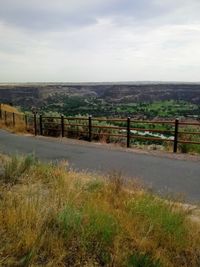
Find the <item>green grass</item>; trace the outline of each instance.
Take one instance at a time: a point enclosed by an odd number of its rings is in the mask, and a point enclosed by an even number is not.
[[[151,231],[155,231],[162,236],[159,238],[164,238],[174,242],[178,245],[182,245],[187,241],[183,238],[188,235],[187,234],[188,229],[185,228],[184,219],[185,217],[182,211],[173,210],[173,206],[171,206],[165,201],[154,196],[146,194],[146,195],[139,198],[128,203],[128,209],[133,216],[140,216],[141,220],[145,222],[147,228],[150,227]]]
[[[111,215],[105,212],[100,210],[93,207],[87,206],[79,208],[74,206],[70,204],[67,204],[64,209],[60,212],[58,216],[58,220],[59,226],[64,237],[68,242],[74,239],[81,248],[81,249],[86,251],[91,257],[95,254],[99,261],[103,263],[109,262],[110,258],[109,247],[112,246],[114,238],[118,231],[118,225],[116,219]]]
[[[161,267],[161,265],[159,261],[160,260],[154,260],[151,258],[152,257],[146,254],[136,253],[132,255],[131,255],[128,260],[127,265],[127,267]]]
[[[64,209],[64,210],[59,213],[58,218],[58,222],[60,226],[65,237],[68,237],[74,234],[80,234],[81,229],[81,225],[83,217],[81,210],[79,210],[72,205],[67,204]]]
[[[89,97],[86,99],[79,96],[70,97],[68,96],[64,97],[57,96],[58,98],[53,97],[48,99],[48,103],[42,107],[45,112],[50,112],[52,111],[72,116],[74,116],[78,114],[82,115],[86,115],[90,114],[97,117],[101,117],[103,116],[110,117],[117,116],[121,117],[134,116],[145,116],[150,119],[156,117],[169,118],[173,118],[182,116],[193,115],[199,116],[199,109],[198,105],[189,102],[178,100],[179,101],[174,100],[156,101],[150,103],[146,102],[135,103],[135,102],[130,103],[125,101],[121,103],[115,103],[115,105],[104,99],[100,99],[93,97]]]

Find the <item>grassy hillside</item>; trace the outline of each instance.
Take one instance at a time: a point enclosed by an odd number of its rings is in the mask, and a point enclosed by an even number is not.
[[[0,104],[0,107],[2,111],[10,112],[13,113],[13,112],[19,114],[21,113],[17,108],[7,104]]]
[[[125,186],[123,178],[119,174],[113,173],[105,177],[98,177],[94,174],[77,173],[69,169],[66,162],[58,164],[44,164],[36,160],[33,156],[23,157],[10,157],[0,156],[0,237],[0,266],[83,266],[87,267],[98,266],[131,267],[169,267],[186,266],[195,267],[200,265],[200,225],[192,222],[188,217],[189,212],[181,209],[178,205],[155,196],[133,183]]]
[[[17,108],[7,104],[0,104],[1,111],[0,128],[4,128],[8,130],[18,133],[22,132],[22,133],[26,132],[26,127],[24,118],[24,114],[17,109]],[[13,113],[15,113],[14,116],[15,114],[14,124],[13,121]],[[6,120],[5,117],[5,115],[6,116]],[[6,112],[6,115],[5,114]]]

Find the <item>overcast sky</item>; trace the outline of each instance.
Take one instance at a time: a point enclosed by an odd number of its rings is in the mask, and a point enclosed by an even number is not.
[[[0,0],[0,82],[67,82],[112,81],[200,81],[200,0]]]

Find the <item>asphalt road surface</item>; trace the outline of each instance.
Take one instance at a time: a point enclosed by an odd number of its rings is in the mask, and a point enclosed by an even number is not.
[[[52,138],[37,137],[31,136],[23,136],[9,133],[3,130],[0,130],[0,153],[12,154],[16,153],[21,154],[34,153],[39,159],[47,161],[61,160],[63,159],[67,160],[72,168],[82,170],[106,172],[114,170],[117,171],[121,171],[126,177],[139,179],[145,184],[157,192],[167,194],[179,194],[184,196],[187,201],[200,203],[200,161],[183,160],[155,155],[140,153],[119,149],[110,149],[109,147],[101,145],[100,146],[87,143],[73,143]]]

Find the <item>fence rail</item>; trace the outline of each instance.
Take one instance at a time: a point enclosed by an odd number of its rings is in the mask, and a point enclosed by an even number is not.
[[[82,135],[84,139],[88,140],[90,142],[99,138],[118,138],[119,143],[123,140],[128,148],[130,147],[133,140],[139,140],[155,142],[168,142],[173,144],[173,152],[176,153],[178,149],[178,144],[187,144],[200,145],[200,139],[194,140],[184,139],[184,136],[190,136],[192,135],[200,137],[200,122],[185,122],[178,119],[171,121],[163,120],[156,121],[136,120],[129,117],[125,119],[123,118],[93,118],[92,116],[84,117],[66,117],[62,116],[58,117],[52,116],[44,116],[35,114],[31,115],[13,113],[0,109],[0,119],[5,125],[15,127],[19,120],[24,123],[26,130],[33,133],[35,135],[51,135],[55,136],[70,137],[78,135]],[[196,127],[191,131],[185,130],[186,125]],[[159,126],[161,129],[154,129]],[[103,123],[107,123],[109,125],[104,125]],[[145,125],[149,126],[146,128],[143,126]]]

